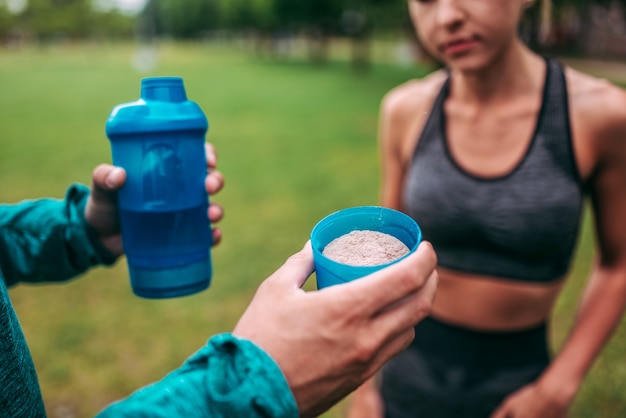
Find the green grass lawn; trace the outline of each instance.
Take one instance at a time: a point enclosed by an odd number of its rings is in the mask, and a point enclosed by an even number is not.
[[[213,250],[214,282],[208,291],[182,299],[151,301],[132,296],[124,259],[111,268],[98,268],[67,285],[19,286],[10,292],[31,348],[50,417],[89,417],[108,403],[163,376],[203,344],[210,335],[231,330],[258,285],[290,255],[300,249],[317,219],[343,207],[377,203],[379,169],[376,139],[378,106],[384,93],[392,87],[425,71],[380,62],[367,75],[354,75],[345,62],[335,61],[324,67],[315,67],[303,62],[272,62],[234,48],[219,46],[168,44],[159,47],[156,69],[140,74],[130,66],[136,49],[128,45],[93,44],[49,48],[0,51],[0,201],[9,202],[44,196],[61,197],[70,182],[89,182],[92,168],[102,162],[110,162],[110,149],[103,127],[113,105],[137,99],[142,76],[177,75],[184,78],[188,96],[202,107],[211,123],[207,139],[218,147],[220,169],[226,176],[226,187],[215,199],[227,209],[222,225],[225,240]],[[626,415],[626,333],[622,326],[593,368],[576,402],[572,417],[617,417]],[[554,314],[553,335],[555,347],[564,339],[589,268],[592,240],[587,222],[572,275]],[[342,403],[324,417],[341,417]]]

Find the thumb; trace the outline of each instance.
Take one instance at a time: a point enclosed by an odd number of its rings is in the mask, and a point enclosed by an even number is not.
[[[113,166],[108,164],[99,164],[94,170],[92,176],[92,197],[95,202],[101,203],[114,201],[114,192],[121,188],[125,182],[126,178],[126,173],[122,168]]]
[[[292,288],[301,288],[313,271],[314,270],[313,257],[310,241],[307,241],[302,250],[290,256],[282,266],[271,276],[270,280],[275,283],[284,286]]]

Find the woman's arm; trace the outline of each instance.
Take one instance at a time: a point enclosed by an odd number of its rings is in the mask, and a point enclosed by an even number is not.
[[[587,182],[591,189],[597,245],[597,255],[572,328],[568,337],[555,359],[537,382],[510,397],[493,417],[505,417],[508,410],[519,409],[525,413],[514,417],[523,416],[561,417],[565,415],[588,371],[622,318],[626,302],[626,114],[626,94],[612,86],[596,97],[596,116],[588,114],[596,128],[591,129],[593,141],[590,149],[596,162]]]
[[[617,96],[605,103],[603,107],[621,110],[612,114],[601,129],[596,151],[599,158],[590,182],[597,242],[597,258],[581,301],[575,323],[568,339],[544,378],[548,383],[552,374],[563,377],[558,384],[566,397],[573,397],[584,376],[621,319],[626,303],[626,115],[623,111],[626,107],[626,95],[613,93]],[[565,382],[570,382],[577,387],[571,387]]]

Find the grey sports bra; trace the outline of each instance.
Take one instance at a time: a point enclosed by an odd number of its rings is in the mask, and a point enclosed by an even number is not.
[[[449,78],[443,85],[419,140],[406,179],[404,191],[404,208],[418,223],[422,229],[424,238],[431,241],[437,253],[440,266],[459,271],[527,282],[549,282],[564,276],[568,271],[578,236],[583,208],[584,189],[575,162],[572,146],[564,71],[557,61],[548,59],[543,98],[533,137],[524,157],[514,169],[504,176],[483,178],[470,174],[456,163],[449,151],[445,131],[445,116],[443,105],[449,90]]]

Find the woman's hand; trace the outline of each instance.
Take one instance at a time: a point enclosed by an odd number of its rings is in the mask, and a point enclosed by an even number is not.
[[[561,395],[559,388],[551,389],[537,381],[525,386],[508,396],[492,415],[491,418],[567,418],[569,408],[575,396]]]
[[[346,418],[384,418],[384,405],[382,397],[375,383],[375,378],[371,378],[360,386],[352,395],[347,409]]]

